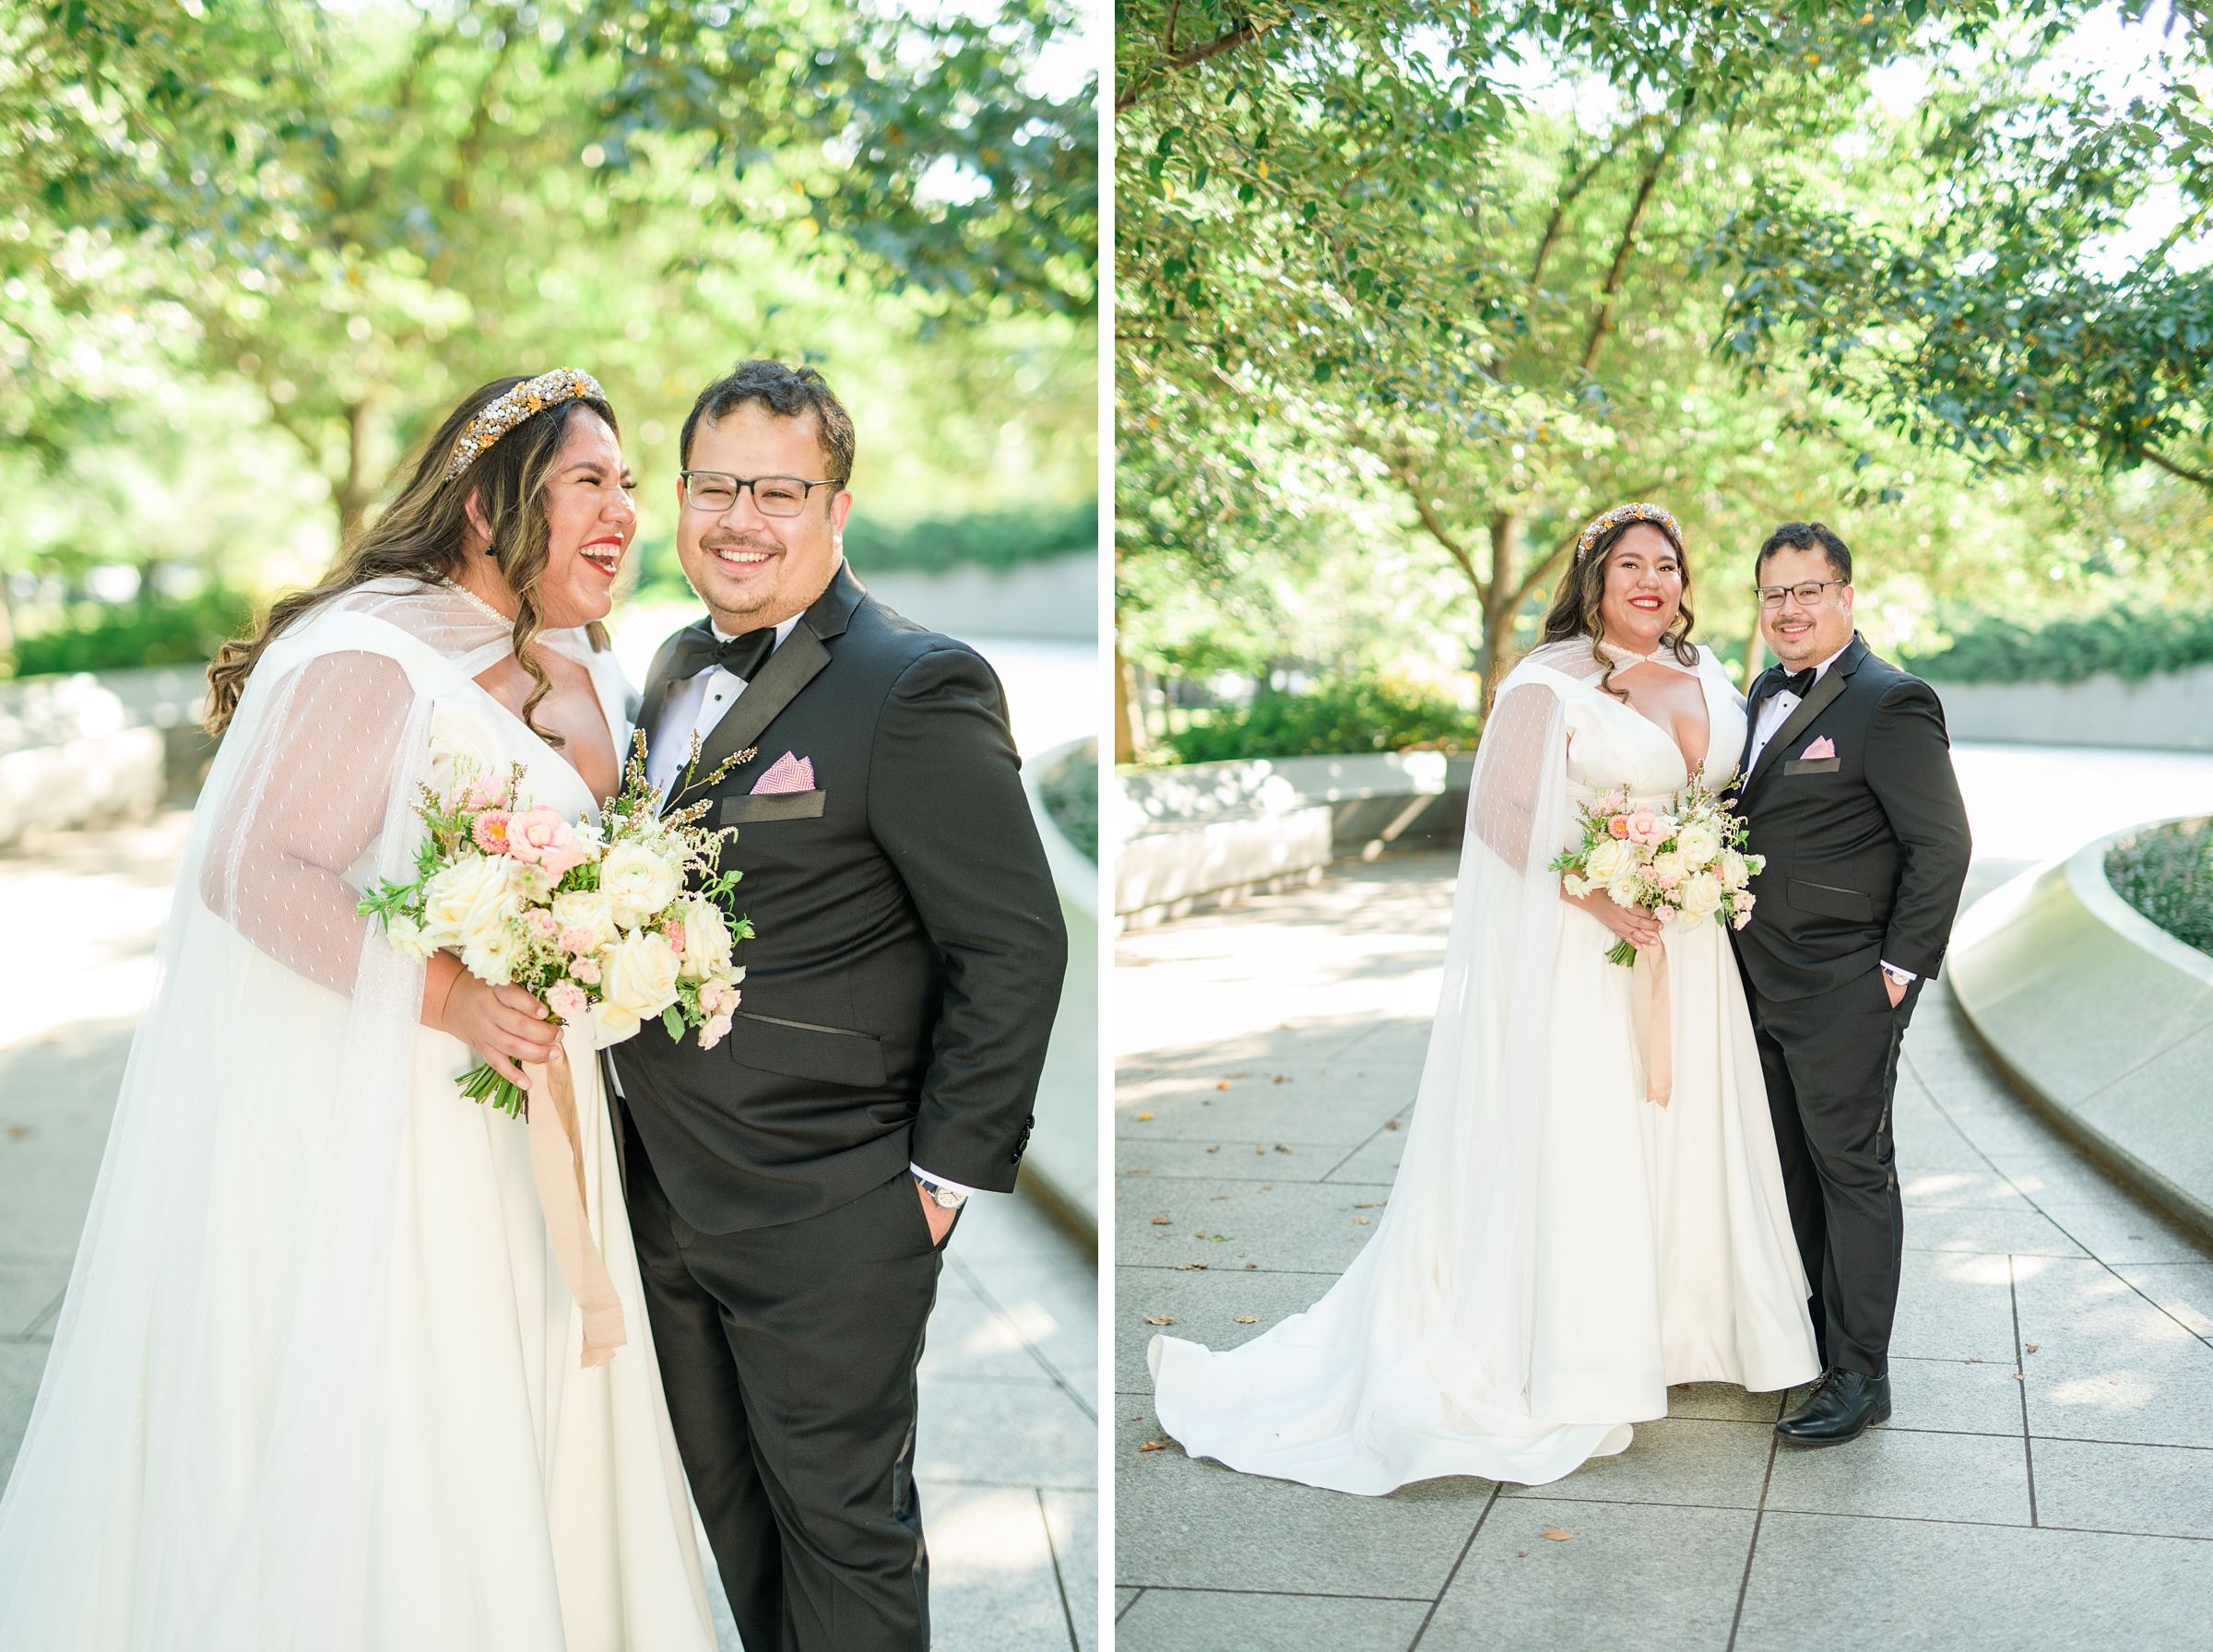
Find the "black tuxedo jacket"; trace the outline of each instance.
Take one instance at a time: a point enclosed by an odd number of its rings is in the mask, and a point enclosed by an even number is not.
[[[742,871],[736,904],[758,933],[740,949],[742,1001],[730,1035],[711,1052],[648,1025],[611,1052],[637,1136],[677,1215],[703,1232],[728,1233],[802,1220],[856,1198],[914,1162],[974,1188],[1012,1189],[1065,970],[1066,939],[1058,897],[1024,789],[1000,681],[976,652],[882,608],[844,566],[704,741],[695,774],[703,780],[729,754],[751,751],[719,784],[677,793],[668,807],[711,801],[704,824],[739,829],[721,863]],[[754,782],[786,752],[811,760],[816,790],[752,796]],[[680,631],[661,647],[649,676],[639,724],[652,738],[670,686],[665,673]]]
[[[1855,632],[1852,643],[1784,722],[1737,788],[1737,808],[1748,824],[1748,850],[1767,857],[1766,868],[1749,886],[1757,901],[1749,926],[1733,933],[1740,961],[1754,987],[1767,998],[1787,1001],[1839,987],[1887,962],[1926,978],[1936,971],[1945,952],[1970,860],[1970,831],[1951,762],[1941,703],[1929,685],[1876,656]],[[1779,667],[1757,679],[1748,709],[1747,760],[1761,704],[1781,684]],[[1805,749],[1826,738],[1835,756],[1805,760]]]

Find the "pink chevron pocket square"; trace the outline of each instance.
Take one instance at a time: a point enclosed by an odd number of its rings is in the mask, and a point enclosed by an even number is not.
[[[1800,761],[1814,761],[1836,758],[1837,753],[1832,740],[1826,737],[1821,737],[1810,743],[1802,753]]]
[[[788,751],[772,764],[751,789],[751,795],[804,793],[817,789],[811,758],[798,758]]]

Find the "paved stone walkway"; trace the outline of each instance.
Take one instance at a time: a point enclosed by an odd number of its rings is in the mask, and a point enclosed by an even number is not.
[[[1368,1500],[1234,1474],[1168,1444],[1151,1411],[1143,1351],[1159,1317],[1216,1347],[1238,1342],[1317,1300],[1375,1228],[1415,1092],[1450,911],[1452,858],[1433,854],[1341,865],[1320,887],[1124,936],[1118,975],[1118,1643],[1123,1652],[1264,1648],[1633,1647],[1775,1652],[1808,1646],[2174,1648],[2205,1646],[2213,1586],[2213,1258],[2089,1166],[1993,1077],[1938,981],[1925,993],[1907,1041],[1896,1116],[1908,1226],[1891,1424],[1842,1449],[1785,1452],[1770,1432],[1788,1398],[1708,1385],[1674,1390],[1668,1420],[1639,1425],[1631,1449],[1544,1488],[1445,1479]],[[1988,749],[1961,761],[1972,814],[1994,817],[2044,759]],[[2180,789],[2148,783],[2127,805],[2154,814],[2206,806],[2213,766],[2183,766]],[[1992,832],[2003,858],[1978,866],[1970,899],[2053,845]]]
[[[1091,1652],[1098,1641],[1096,1280],[1092,1260],[1024,1201],[988,1195],[975,1201],[951,1243],[925,1359],[917,1470],[930,1540],[936,1645],[966,1652]],[[11,1469],[42,1368],[101,1153],[136,1018],[152,984],[152,952],[188,816],[177,812],[145,825],[58,835],[32,853],[0,858],[0,907],[12,945],[0,953],[0,1479]],[[716,1587],[725,1652],[739,1648]]]

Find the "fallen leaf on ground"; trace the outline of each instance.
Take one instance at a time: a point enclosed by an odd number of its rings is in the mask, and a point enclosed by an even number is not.
[[[2026,1345],[2026,1351],[2032,1353],[2039,1351],[2040,1345],[2031,1343]]]
[[[1150,1220],[1153,1225],[1166,1225],[1172,1221],[1172,1217],[1166,1213],[1162,1213]]]
[[[1394,1119],[1387,1121],[1384,1127],[1388,1130],[1396,1131],[1401,1127],[1398,1120]]]
[[[1165,1443],[1158,1441],[1147,1441],[1140,1446],[1139,1450],[1141,1454],[1158,1451],[1166,1449]]]
[[[1388,1204],[1388,1200],[1378,1201],[1359,1202],[1354,1208],[1359,1210],[1379,1208]]]
[[[1235,1323],[1247,1324],[1258,1323],[1261,1317],[1257,1315],[1243,1315],[1234,1316]]]
[[[1210,1153],[1214,1153],[1220,1150],[1219,1144],[1209,1146],[1205,1150]]]
[[[1289,1154],[1293,1153],[1293,1149],[1286,1145],[1278,1143],[1274,1150],[1281,1153]]]
[[[1370,1221],[1368,1218],[1356,1216],[1352,1219],[1355,1223],[1360,1225],[1368,1225]]]
[[[1149,1174],[1149,1169],[1129,1169],[1125,1174],[1129,1175],[1137,1175]]]
[[[1137,1122],[1151,1121],[1154,1115],[1150,1112],[1144,1112],[1135,1115]]]
[[[1202,1262],[1192,1262],[1179,1265],[1178,1270],[1205,1270],[1209,1265]]]
[[[1272,1076],[1272,1082],[1278,1084],[1291,1081],[1286,1075],[1279,1075]]]
[[[30,1132],[31,1127],[26,1124],[12,1122],[6,1127],[8,1136],[14,1139],[22,1139]]]
[[[1158,1316],[1143,1316],[1145,1323],[1156,1326],[1165,1326],[1178,1322],[1175,1315],[1165,1315]]]
[[[1556,1541],[1563,1541],[1571,1540],[1575,1534],[1561,1528],[1554,1528],[1546,1529],[1542,1535],[1544,1539]]]
[[[1231,1089],[1231,1084],[1227,1080],[1217,1082],[1217,1090],[1225,1091]]]
[[[1258,1266],[1257,1263],[1248,1261],[1245,1268],[1249,1270],[1256,1270]]]
[[[2018,1372],[2010,1375],[2014,1380],[2025,1382],[2025,1375]]]

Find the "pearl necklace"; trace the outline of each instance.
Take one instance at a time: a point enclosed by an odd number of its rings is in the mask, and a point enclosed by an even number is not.
[[[503,614],[481,596],[454,579],[447,577],[437,582],[442,587],[458,596],[479,609],[505,629],[511,631],[515,622],[514,618]]]

